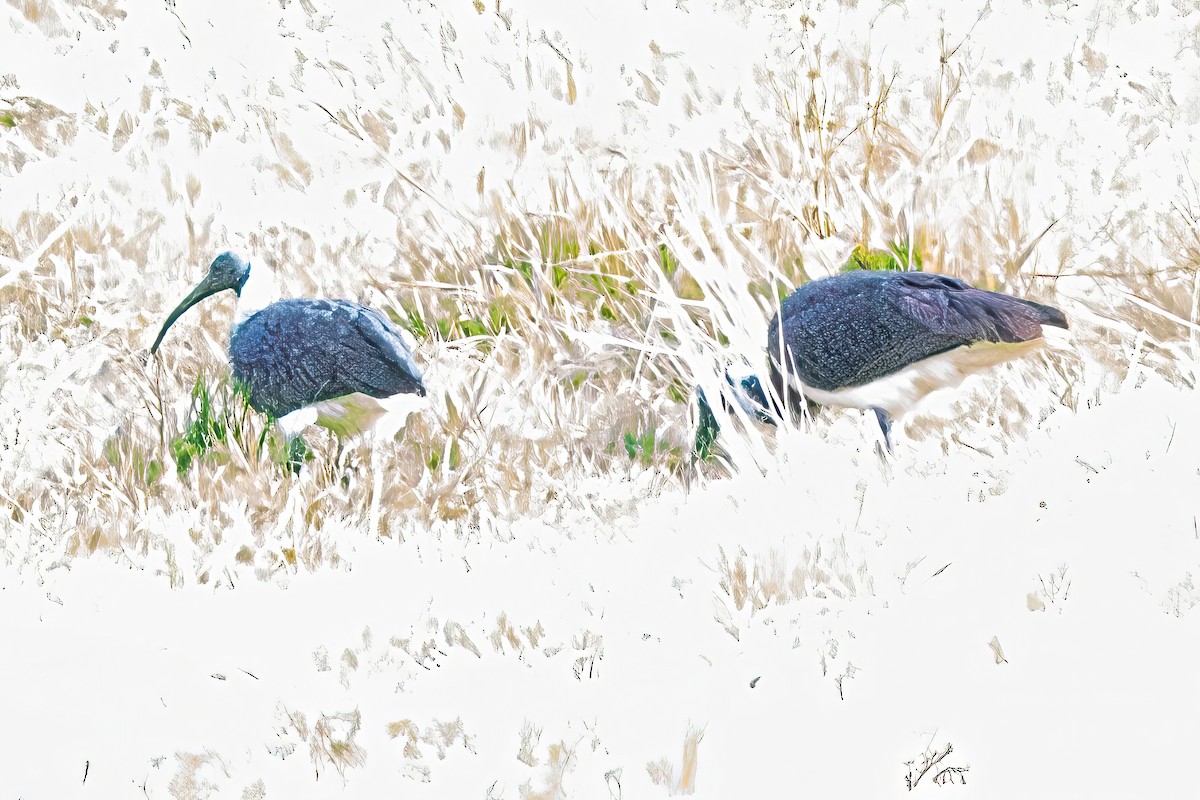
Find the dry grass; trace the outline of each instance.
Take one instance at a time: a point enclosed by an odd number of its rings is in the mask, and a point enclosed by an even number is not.
[[[940,786],[966,783],[966,775],[970,770],[969,765],[954,765],[946,759],[954,752],[953,744],[948,743],[941,749],[934,748],[931,742],[918,758],[904,763],[908,768],[905,778],[906,787],[910,791],[916,788],[922,778],[929,774],[933,783]]]
[[[633,31],[604,3],[583,24],[543,3],[276,4],[254,17],[232,3],[115,5],[26,0],[0,11],[14,32],[0,80],[0,562],[55,604],[50,577],[112,561],[159,577],[163,598],[198,598],[193,624],[160,634],[176,653],[202,652],[214,590],[238,587],[237,608],[278,666],[266,728],[247,706],[247,747],[164,746],[150,763],[180,798],[277,786],[263,762],[329,787],[372,774],[437,784],[486,773],[489,796],[555,798],[601,792],[690,794],[737,780],[773,781],[782,772],[728,770],[740,727],[799,707],[819,736],[887,718],[877,699],[936,698],[904,714],[951,715],[964,730],[908,750],[906,785],[963,782],[971,759],[996,759],[958,704],[957,679],[983,707],[1037,692],[979,692],[973,658],[999,680],[1074,679],[1071,665],[1043,645],[1086,654],[1097,597],[1132,576],[1160,624],[1198,613],[1194,557],[1153,573],[1154,547],[1195,533],[1184,484],[1196,470],[1187,406],[1200,362],[1200,186],[1194,178],[1197,93],[1179,78],[1196,64],[1194,18],[1180,3],[1137,6],[1179,37],[1154,66],[1116,65],[1134,9],[1100,1],[1086,28],[1055,3],[1022,7],[1045,24],[1047,39],[1006,34],[999,3],[977,13],[887,2],[647,4],[648,28]],[[779,431],[722,413],[718,456],[694,458],[696,385],[714,396],[727,366],[761,368],[767,321],[791,287],[881,249],[979,285],[1062,306],[1072,321],[1073,345],[1002,366],[905,422],[896,459],[881,464],[872,450],[873,420],[833,408]],[[225,353],[233,297],[212,298],[180,321],[156,359],[146,351],[167,312],[227,245],[249,251],[292,296],[342,296],[382,309],[413,335],[432,401],[398,437],[306,435],[315,455],[298,476],[283,470],[267,423],[230,388]],[[287,626],[252,618],[258,582],[288,586]],[[893,740],[863,743],[886,756],[853,767],[899,780]],[[73,610],[105,605],[73,574]],[[1103,663],[1092,677],[1115,686],[1129,674]]]
[[[690,726],[685,735],[679,778],[675,778],[675,770],[669,759],[665,758],[647,765],[647,770],[652,782],[667,789],[668,794],[672,796],[693,794],[697,786],[697,777],[699,745],[704,736],[704,729]]]
[[[218,771],[227,778],[228,772],[220,757],[214,753],[207,751],[202,755],[191,753],[176,753],[175,758],[178,763],[178,768],[169,785],[172,796],[188,800],[207,796],[217,788],[205,773]]]
[[[754,557],[741,550],[731,560],[720,547],[717,565],[721,590],[730,597],[737,611],[748,607],[752,612],[811,596],[819,600],[844,599],[855,596],[861,592],[872,593],[873,581],[867,573],[865,561],[854,566],[843,536],[827,545],[818,541],[811,547],[804,547],[795,563],[790,563],[786,555],[774,550],[763,557]]]
[[[575,748],[561,741],[548,746],[543,775],[544,789],[534,790],[531,783],[523,784],[519,789],[522,800],[560,800],[569,796],[564,782],[574,766],[575,756]]]
[[[585,514],[603,522],[662,486],[708,480],[771,457],[768,433],[746,428],[747,450],[729,449],[731,463],[693,464],[692,386],[713,385],[728,359],[761,360],[765,321],[787,287],[838,268],[854,245],[910,241],[926,268],[1064,306],[1075,322],[1077,354],[1019,368],[981,413],[977,394],[963,415],[997,421],[1007,435],[1030,430],[1057,404],[1073,407],[1117,387],[1134,360],[1189,386],[1196,378],[1200,192],[1189,179],[1150,211],[1118,213],[1129,188],[1120,174],[1092,173],[1093,193],[1112,202],[1101,227],[1088,215],[1052,220],[1034,200],[1034,152],[1055,145],[1048,135],[1020,126],[1005,140],[979,121],[994,76],[974,59],[968,39],[942,42],[942,63],[913,86],[872,68],[863,46],[820,48],[808,23],[781,32],[791,58],[764,57],[757,70],[758,97],[717,99],[661,53],[632,107],[656,115],[664,91],[676,92],[692,117],[735,120],[712,145],[648,159],[621,158],[554,113],[580,101],[581,74],[564,53],[520,39],[517,10],[482,10],[477,24],[522,52],[532,47],[536,106],[485,136],[470,124],[486,107],[445,87],[452,70],[471,61],[463,48],[435,60],[382,58],[389,48],[426,48],[387,29],[365,54],[336,37],[327,46],[338,58],[297,54],[291,74],[236,100],[216,82],[208,99],[173,90],[171,67],[151,57],[132,94],[69,110],[9,86],[0,92],[0,114],[7,122],[0,172],[15,187],[0,210],[0,409],[3,558],[32,565],[100,553],[158,571],[172,583],[228,583],[341,564],[345,548],[323,523],[348,518],[369,536],[504,536],[506,520]],[[234,234],[278,273],[289,293],[351,296],[382,308],[414,331],[435,402],[395,442],[310,437],[318,456],[300,478],[284,474],[261,445],[263,422],[225,389],[224,343],[232,303],[214,300],[192,314],[156,361],[145,346],[168,308]],[[736,558],[725,566],[735,606],[802,597],[824,581],[819,554],[808,567]],[[202,375],[232,433],[179,476],[170,447],[195,417],[189,391]],[[125,12],[27,1],[20,11],[50,48],[84,20],[120,40]],[[1161,90],[1147,89],[1120,115],[1132,142],[1173,113]],[[963,430],[917,425],[913,430],[961,448]],[[283,28],[315,24],[308,6],[283,14]],[[455,158],[485,162],[472,182],[457,177]],[[986,429],[970,446],[1004,447],[1004,437]],[[833,571],[828,591],[854,591]],[[627,492],[611,490],[625,475],[638,479]],[[362,91],[355,74],[386,91]]]

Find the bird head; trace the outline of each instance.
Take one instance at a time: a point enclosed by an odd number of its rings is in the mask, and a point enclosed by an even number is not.
[[[207,297],[225,290],[232,290],[236,293],[240,293],[250,274],[250,263],[235,253],[227,251],[217,256],[212,263],[206,276],[179,304],[168,316],[151,348],[151,353],[156,353],[170,326],[191,307]]]
[[[780,407],[768,393],[757,375],[751,374],[736,379],[726,371],[725,379],[729,387],[728,393],[746,415],[764,424],[774,426],[778,425],[783,416]],[[722,401],[727,410],[731,409],[723,394]]]
[[[747,415],[753,417],[762,423],[774,426],[778,424],[783,415],[777,403],[769,396],[760,379],[757,375],[748,375],[735,382],[727,372],[726,379],[733,388],[733,395],[738,404]]]

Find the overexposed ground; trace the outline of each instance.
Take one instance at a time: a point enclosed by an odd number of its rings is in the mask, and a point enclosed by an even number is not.
[[[1148,384],[1085,412],[1053,420],[1037,435],[1044,457],[1009,457],[925,471],[902,466],[886,481],[849,454],[798,435],[795,450],[817,446],[811,458],[793,457],[779,474],[717,483],[687,497],[669,492],[606,530],[560,531],[534,523],[512,525],[510,542],[359,542],[351,571],[296,575],[283,586],[249,581],[223,593],[196,586],[170,591],[154,576],[100,559],[77,560],[37,587],[6,577],[1,635],[6,644],[5,784],[15,797],[128,796],[235,796],[267,786],[266,796],[523,796],[522,786],[554,796],[609,797],[605,776],[616,775],[624,797],[660,796],[645,767],[664,758],[680,777],[689,727],[702,728],[694,784],[702,797],[777,796],[803,791],[869,796],[902,792],[906,761],[952,742],[952,764],[970,767],[966,786],[943,790],[988,797],[1176,796],[1187,787],[1200,727],[1200,704],[1191,688],[1200,632],[1195,622],[1197,550],[1194,498],[1178,490],[1199,475],[1195,395]],[[812,577],[806,599],[751,613],[722,588],[721,556],[792,571],[818,547],[831,578]],[[356,715],[360,764],[339,772],[315,758],[297,728],[340,713]],[[388,724],[411,721],[412,751],[407,731],[392,739]],[[996,637],[1008,662],[997,664],[987,642]],[[517,761],[529,725],[529,763]],[[343,739],[350,722],[329,722]]]
[[[1194,669],[1200,657],[1200,397],[1195,390],[1200,197],[1189,172],[1200,122],[1200,12],[1185,3],[1015,3],[1002,9],[949,2],[942,11],[880,3],[394,4],[249,3],[82,5],[32,1],[0,7],[3,179],[0,183],[0,501],[0,798],[430,797],[559,798],[894,796],[934,758],[915,790],[985,797],[1182,797],[1193,791],[1200,716]],[[144,354],[163,317],[223,245],[250,242],[290,294],[341,294],[377,304],[450,302],[481,316],[506,267],[488,262],[494,241],[558,217],[598,229],[651,265],[631,268],[654,303],[626,321],[530,299],[524,325],[475,350],[469,336],[421,341],[433,405],[399,443],[318,444],[317,460],[297,479],[243,452],[147,480],[143,464],[185,426],[193,377],[218,372],[230,297],[182,319],[153,369]],[[734,475],[624,459],[623,428],[659,415],[659,434],[687,445],[690,403],[663,401],[663,376],[714,386],[726,359],[760,362],[767,310],[746,288],[799,260],[810,276],[837,268],[862,232],[877,247],[897,238],[901,210],[925,245],[926,266],[1062,305],[1074,322],[1074,352],[1000,369],[913,419],[889,463],[875,456],[872,419],[826,410],[805,430],[725,429]],[[657,246],[667,244],[704,299],[660,278]],[[730,341],[683,324],[701,306]],[[549,246],[529,257],[536,271],[554,267]],[[1058,218],[1027,260],[1017,255]]]

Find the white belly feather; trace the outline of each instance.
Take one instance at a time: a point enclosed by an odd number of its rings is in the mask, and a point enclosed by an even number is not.
[[[343,437],[355,436],[369,430],[376,436],[388,439],[392,438],[405,426],[408,416],[429,406],[430,398],[409,394],[400,394],[384,398],[374,398],[362,393],[355,393],[324,401],[301,408],[282,417],[277,422],[286,439],[290,440],[312,425],[320,425]]]
[[[827,391],[808,386],[800,381],[805,395],[820,404],[862,409],[881,408],[893,419],[903,415],[925,396],[938,389],[957,387],[969,376],[1004,362],[1027,354],[1042,346],[1043,341],[1039,339],[1020,343],[999,343],[981,342],[942,353],[913,363],[889,375],[862,385]]]

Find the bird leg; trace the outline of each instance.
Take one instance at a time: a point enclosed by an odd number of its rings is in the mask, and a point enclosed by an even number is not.
[[[874,412],[882,433],[884,445],[888,455],[893,455],[893,447],[891,435],[892,422],[886,411],[878,407],[873,407],[870,409]]]

